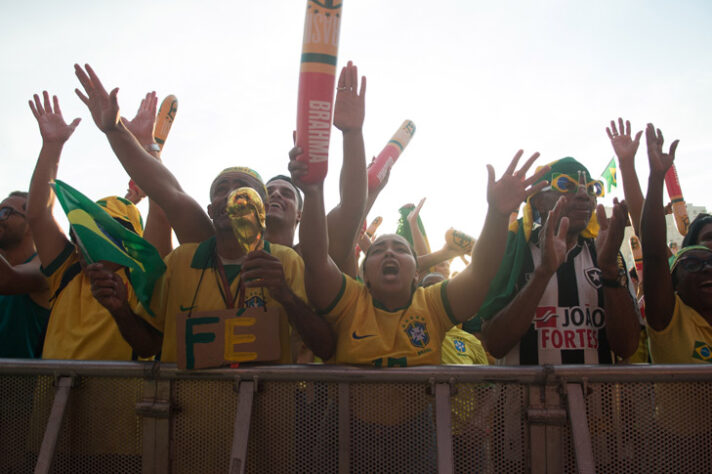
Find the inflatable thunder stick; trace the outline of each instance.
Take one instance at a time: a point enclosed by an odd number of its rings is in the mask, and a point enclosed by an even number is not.
[[[381,224],[383,219],[381,216],[377,216],[371,223],[365,232],[369,239],[372,239],[377,229],[380,225]],[[365,225],[365,220],[364,223]]]
[[[173,95],[168,95],[163,101],[157,115],[154,133],[154,138],[162,150],[176,115],[178,107],[178,103],[177,98]]]
[[[342,0],[307,0],[299,81],[297,116],[296,146],[301,147],[303,152],[296,160],[308,163],[308,172],[302,179],[305,183],[322,182],[326,175],[328,166],[328,152],[330,137],[339,36],[342,4]]]
[[[401,126],[374,161],[369,167],[368,172],[368,190],[372,191],[380,185],[388,172],[408,144],[415,132],[416,128],[414,123],[409,120],[405,120]]]
[[[636,235],[631,235],[629,242],[631,252],[633,256],[639,283],[642,283],[643,273],[643,258],[641,245],[639,240]]]
[[[672,203],[672,207],[676,225],[678,231],[681,235],[685,236],[687,233],[689,225],[689,218],[687,212],[686,205],[682,193],[676,169],[673,163],[665,176],[665,182],[669,197]]]

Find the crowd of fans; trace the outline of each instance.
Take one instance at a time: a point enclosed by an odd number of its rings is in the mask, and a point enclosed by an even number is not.
[[[629,122],[613,121],[606,130],[619,164],[625,200],[615,200],[610,217],[597,201],[604,189],[583,164],[570,156],[536,167],[537,152],[520,165],[521,149],[502,172],[488,165],[486,218],[479,239],[449,240],[440,250],[431,251],[418,216],[422,204],[405,208],[398,233],[376,235],[365,231],[369,210],[388,182],[369,192],[363,134],[366,82],[351,62],[340,72],[332,123],[344,135],[339,204],[327,213],[324,204],[323,182],[304,182],[309,164],[298,159],[303,151],[295,145],[283,173],[265,182],[257,171],[239,165],[219,172],[209,189],[210,203],[205,211],[161,161],[155,138],[156,93],[147,94],[133,120],[121,117],[116,89],[107,91],[89,65],[74,68],[83,90],[77,93],[135,185],[126,197],[110,196],[97,203],[120,224],[152,244],[165,262],[165,270],[155,283],[149,305],[141,302],[127,268],[115,262],[88,260],[73,229],[66,235],[52,216],[55,195],[52,189],[64,145],[81,121],[65,122],[57,97],[35,95],[28,104],[39,125],[42,145],[28,192],[13,192],[0,205],[0,357],[95,360],[177,360],[177,315],[187,311],[188,317],[225,309],[262,308],[277,315],[278,363],[319,362],[383,367],[448,364],[530,364],[705,363],[712,359],[712,216],[701,215],[692,222],[681,248],[673,255],[667,244],[663,180],[675,157],[677,140],[665,152],[662,133],[649,123],[644,131],[650,172],[645,196],[638,181],[634,159],[643,133],[632,134]],[[266,210],[264,239],[256,249],[245,249],[236,235],[226,206],[229,193],[245,186],[257,192]],[[634,288],[620,252],[626,225],[631,225],[644,250],[641,284]],[[449,261],[467,256],[470,260],[464,270],[450,276]],[[135,204],[145,195],[150,201],[145,227]],[[172,249],[172,230],[181,244]]]

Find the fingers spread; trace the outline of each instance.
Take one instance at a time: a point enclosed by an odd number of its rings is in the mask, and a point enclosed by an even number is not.
[[[535,153],[531,155],[531,156],[519,170],[518,173],[522,174],[521,175],[521,176],[525,176],[528,171],[533,163],[539,158],[540,154],[539,152],[535,152]]]
[[[504,174],[509,175],[513,174],[517,164],[519,160],[523,154],[523,150],[519,149],[510,163]]]

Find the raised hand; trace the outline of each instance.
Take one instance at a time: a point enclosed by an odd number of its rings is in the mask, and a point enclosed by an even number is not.
[[[514,171],[520,158],[523,154],[523,150],[519,150],[515,155],[509,166],[501,178],[495,182],[495,173],[492,165],[487,164],[488,175],[487,198],[489,205],[495,209],[499,213],[508,217],[512,212],[518,209],[520,205],[528,196],[537,192],[549,183],[543,181],[532,186],[532,184],[549,171],[549,166],[544,166],[528,179],[526,177],[526,173],[536,159],[540,156],[538,152],[533,154],[518,171]]]
[[[135,117],[130,121],[124,118],[121,119],[131,133],[135,136],[142,145],[146,145],[154,142],[154,132],[156,119],[157,101],[156,91],[145,94],[147,95],[141,102]]]
[[[75,64],[75,73],[86,93],[85,96],[79,89],[75,89],[76,94],[89,109],[95,123],[100,130],[105,133],[109,132],[115,129],[120,120],[120,115],[117,97],[118,91],[118,87],[113,89],[111,93],[107,93],[98,77],[91,67],[87,63],[85,66],[86,72],[77,64]]]
[[[542,256],[541,267],[546,271],[551,274],[555,273],[561,264],[565,261],[568,248],[567,245],[567,236],[569,225],[569,221],[567,217],[563,217],[564,209],[566,205],[566,199],[563,195],[559,199],[553,209],[549,213],[545,223],[539,234],[542,245]],[[556,230],[558,225],[558,232]]]
[[[302,177],[308,173],[308,163],[297,161],[297,157],[303,153],[302,147],[295,146],[290,150],[289,155],[290,161],[288,167],[294,184],[306,194],[316,191],[323,187],[323,182],[319,183],[307,184],[302,182]]]
[[[345,133],[354,130],[361,130],[364,121],[365,113],[365,104],[366,78],[362,76],[361,81],[360,93],[358,90],[358,69],[350,60],[347,65],[343,68],[339,77],[334,108],[334,126]]]
[[[675,157],[675,153],[679,140],[675,140],[671,145],[667,154],[663,152],[663,147],[664,139],[660,128],[656,130],[652,123],[649,123],[646,128],[646,136],[648,156],[651,175],[664,176],[667,171],[673,164]]]
[[[626,165],[633,165],[634,160],[640,141],[642,131],[637,132],[634,139],[631,136],[631,126],[628,120],[625,121],[625,126],[622,118],[618,118],[618,128],[612,119],[610,127],[605,128],[615,153],[619,160],[622,167]]]
[[[423,205],[426,199],[427,198],[423,197],[417,206],[413,206],[413,210],[411,211],[407,217],[408,222],[412,225],[415,225],[416,222]]]
[[[603,205],[598,205],[596,211],[600,229],[596,239],[596,249],[598,266],[607,278],[613,278],[617,274],[618,268],[618,252],[623,241],[626,224],[628,220],[628,211],[626,201],[619,202],[617,198],[614,198],[614,203],[610,220],[606,215]]]
[[[51,102],[47,91],[43,91],[44,106],[36,93],[33,97],[34,101],[28,101],[31,110],[38,123],[43,142],[47,144],[51,143],[62,144],[66,142],[73,133],[82,119],[76,117],[68,126],[63,118],[57,97],[53,96]]]

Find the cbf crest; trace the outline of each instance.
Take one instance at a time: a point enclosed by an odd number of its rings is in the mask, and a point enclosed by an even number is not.
[[[427,328],[426,323],[420,316],[410,316],[401,324],[412,345],[417,348],[423,348],[427,346],[430,341],[430,337]]]

